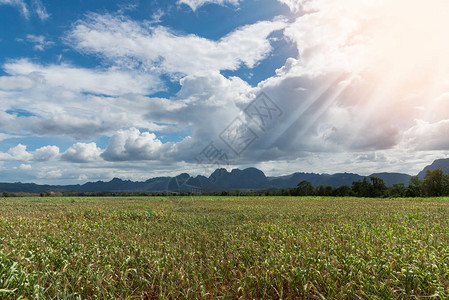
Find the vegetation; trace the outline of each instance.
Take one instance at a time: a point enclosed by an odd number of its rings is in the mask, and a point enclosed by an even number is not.
[[[428,297],[449,298],[449,217],[449,198],[379,199],[303,197],[202,197],[169,198],[164,197],[64,198],[54,197],[0,198],[0,299],[33,298],[232,298],[367,298],[374,299]]]
[[[391,187],[387,187],[384,181],[380,178],[373,176],[368,179],[365,178],[361,181],[354,181],[352,187],[346,186],[341,186],[337,188],[329,186],[319,186],[314,188],[310,182],[303,181],[298,184],[297,188],[293,188],[269,192],[265,194],[300,196],[333,196],[339,197],[350,196],[375,198],[396,197],[434,197],[449,196],[449,174],[444,173],[443,169],[436,169],[434,170],[427,170],[423,180],[416,176],[411,178],[410,183],[407,187],[403,184],[395,184]]]

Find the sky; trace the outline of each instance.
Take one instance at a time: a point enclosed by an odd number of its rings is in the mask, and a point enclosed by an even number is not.
[[[449,157],[449,41],[446,36],[449,25],[449,2],[442,0],[419,1],[415,0],[159,0],[109,1],[0,0],[0,182],[29,182],[53,184],[81,184],[88,181],[109,180],[115,177],[139,181],[154,177],[184,173],[208,175],[215,169],[257,167],[270,176],[302,172],[327,173],[352,172],[364,175],[383,171],[416,174],[435,159]]]

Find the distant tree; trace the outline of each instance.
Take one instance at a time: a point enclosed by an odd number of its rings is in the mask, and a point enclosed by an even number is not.
[[[352,190],[355,195],[359,197],[384,197],[388,194],[388,189],[383,179],[373,176],[371,176],[369,181],[366,177],[361,181],[357,181],[353,182]]]
[[[353,196],[353,192],[351,188],[352,187],[346,186],[348,185],[344,185],[334,189],[333,193],[333,197],[334,196],[340,197]]]
[[[406,190],[405,196],[408,197],[421,197],[422,195],[422,182],[418,176],[415,176],[411,177],[409,185]]]
[[[449,194],[449,176],[441,169],[435,169],[433,170],[427,170],[422,185],[422,189],[425,196],[430,197],[437,197],[447,195]]]
[[[2,192],[2,197],[15,197],[15,194],[11,192],[5,191]]]
[[[315,195],[320,196],[332,196],[334,192],[334,188],[332,186],[326,185],[319,185],[315,190]]]
[[[297,195],[300,196],[309,196],[314,195],[314,191],[315,192],[313,185],[308,181],[304,180],[297,185]]]
[[[390,196],[395,197],[405,197],[407,189],[403,183],[399,183],[401,184],[393,184],[393,185],[390,191]]]
[[[373,176],[371,176],[370,179],[372,184],[370,196],[369,194],[368,197],[385,197],[387,193],[388,189],[383,179]]]
[[[365,178],[361,181],[357,181],[353,182],[352,189],[355,195],[359,197],[371,197],[372,193],[372,186],[370,182]]]

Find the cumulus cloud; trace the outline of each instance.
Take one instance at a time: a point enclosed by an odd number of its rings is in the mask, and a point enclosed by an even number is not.
[[[237,77],[227,78],[217,72],[210,72],[207,74],[186,76],[180,81],[181,85],[181,89],[178,93],[175,99],[169,100],[159,99],[152,102],[146,115],[149,119],[155,119],[161,122],[193,125],[196,133],[204,138],[208,138],[212,135],[217,135],[224,126],[239,114],[241,109],[245,103],[248,103],[253,94],[253,89],[248,83]]]
[[[268,55],[272,49],[268,37],[272,32],[283,29],[286,24],[284,20],[264,21],[242,27],[217,41],[210,40],[194,35],[184,35],[176,33],[165,27],[161,26],[152,27],[123,17],[108,15],[90,14],[87,19],[78,21],[69,34],[67,38],[68,43],[78,50],[87,53],[97,54],[116,63],[120,62],[125,65],[135,67],[137,63],[150,70],[159,70],[159,72],[175,74],[191,74],[213,70],[236,70],[243,64],[251,68]]]
[[[100,155],[102,151],[101,149],[97,147],[96,143],[92,142],[93,143],[77,143],[75,144],[62,154],[61,158],[67,161],[77,163],[83,163],[92,162],[100,160]]]
[[[44,146],[32,152],[27,151],[27,145],[18,144],[18,145],[9,149],[7,153],[0,153],[0,160],[9,161],[17,161],[32,162],[36,161],[39,162],[48,161],[53,159],[57,157],[59,153],[59,148],[56,146]]]
[[[55,158],[59,155],[59,147],[55,146],[43,146],[35,151],[33,155],[34,155],[34,160],[39,161],[47,161],[51,160]]]
[[[193,11],[195,11],[200,7],[208,3],[212,3],[222,5],[229,4],[227,3],[234,5],[238,5],[240,0],[179,0],[179,3],[188,5]]]
[[[211,72],[207,74],[188,75],[181,80],[182,87],[175,98],[170,100],[162,99],[152,102],[146,114],[147,118],[165,123],[174,124],[191,127],[192,131],[189,136],[174,144],[170,151],[164,150],[163,161],[183,161],[194,162],[196,157],[211,141],[219,139],[220,134],[236,117],[241,116],[243,110],[255,96],[256,90],[243,80],[237,77],[226,78],[218,72]]]
[[[33,155],[26,150],[27,148],[27,146],[20,144],[18,144],[18,145],[9,149],[7,154],[9,155],[9,160],[20,161],[30,161],[33,157]]]
[[[110,138],[108,146],[101,156],[108,161],[118,161],[141,160],[155,160],[160,158],[163,153],[161,151],[164,144],[156,137],[155,133],[141,132],[136,128],[132,128],[128,130],[120,130]]]

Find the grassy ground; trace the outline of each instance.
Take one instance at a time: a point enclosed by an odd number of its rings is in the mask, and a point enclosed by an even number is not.
[[[449,199],[412,200],[263,197],[206,197],[169,199],[168,198],[0,198],[0,298],[101,298],[279,298],[337,298],[362,299],[411,298],[425,296],[449,298]]]

